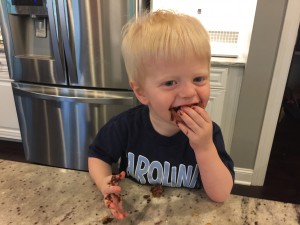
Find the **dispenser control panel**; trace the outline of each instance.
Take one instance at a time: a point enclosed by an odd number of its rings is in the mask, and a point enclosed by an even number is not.
[[[48,13],[46,5],[46,0],[5,0],[7,3],[7,10],[9,14],[18,15],[27,15],[42,16],[47,17],[48,15]]]
[[[27,6],[43,6],[43,0],[12,0],[12,5]]]

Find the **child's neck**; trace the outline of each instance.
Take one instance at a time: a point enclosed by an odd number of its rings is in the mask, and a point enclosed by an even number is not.
[[[179,132],[180,129],[176,126],[176,124],[169,122],[165,122],[159,121],[149,113],[150,115],[149,115],[151,123],[155,131],[161,135],[168,137],[170,137],[174,135]]]

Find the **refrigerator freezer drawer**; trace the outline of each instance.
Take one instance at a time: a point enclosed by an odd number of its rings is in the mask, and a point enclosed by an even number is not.
[[[87,171],[87,159],[88,147],[101,127],[113,116],[127,109],[137,105],[133,92],[101,91],[52,87],[13,83],[13,90],[22,137],[26,160],[36,163],[59,167]]]

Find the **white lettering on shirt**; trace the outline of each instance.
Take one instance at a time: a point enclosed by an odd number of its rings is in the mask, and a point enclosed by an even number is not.
[[[169,162],[165,161],[162,166],[162,163],[158,161],[154,161],[150,162],[149,159],[144,156],[140,155],[137,158],[136,167],[135,164],[135,154],[129,151],[128,155],[128,159],[127,174],[137,180],[139,183],[144,184],[148,183],[153,185],[156,184],[162,184],[163,186],[178,187],[183,187],[194,188],[199,186],[198,178],[199,172],[197,164],[195,166],[191,165],[185,166],[187,165],[181,164],[178,166],[171,166]]]

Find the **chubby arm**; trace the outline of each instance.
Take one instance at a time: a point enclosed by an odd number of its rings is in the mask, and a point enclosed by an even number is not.
[[[218,202],[224,202],[229,196],[233,186],[233,180],[231,174],[228,169],[221,160],[213,143],[208,149],[204,151],[200,151],[196,153],[196,158],[197,162],[200,172],[202,182],[204,189],[207,194],[213,201]]]
[[[112,170],[110,165],[103,161],[97,158],[89,157],[88,160],[88,165],[89,173],[92,179],[102,194],[103,194],[103,190],[105,185],[105,178],[111,175],[112,175]]]
[[[189,139],[190,144],[194,151],[197,162],[199,169],[202,182],[204,189],[209,197],[216,202],[224,202],[229,196],[233,186],[233,180],[231,174],[220,158],[217,151],[213,141],[213,125],[211,120],[207,112],[203,109],[197,106],[191,107],[185,107],[181,109],[178,113],[186,125],[179,123],[178,125],[180,129],[184,132]]]
[[[111,183],[112,179],[112,170],[110,165],[103,161],[97,158],[89,157],[88,161],[89,173],[92,179],[96,185],[99,190],[103,195],[105,197],[110,194],[120,194],[121,190],[121,187],[119,187],[117,182],[116,185]],[[126,173],[122,173],[120,179],[124,179]],[[115,176],[119,176],[121,175],[117,175]]]
[[[103,161],[97,158],[89,157],[88,162],[89,173],[92,179],[101,193],[103,194],[106,207],[110,209],[114,217],[118,219],[122,219],[126,217],[127,213],[123,209],[122,205],[122,201],[120,193],[121,193],[121,188],[118,184],[118,180],[119,181],[125,178],[125,172],[122,172],[118,175],[112,175],[112,170],[110,165]]]

